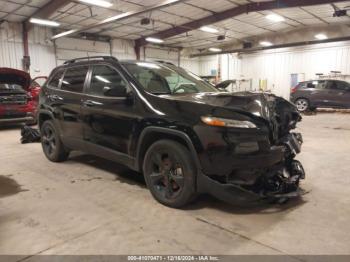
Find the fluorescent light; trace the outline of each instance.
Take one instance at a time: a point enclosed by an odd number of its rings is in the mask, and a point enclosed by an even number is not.
[[[105,78],[101,76],[98,75],[94,77],[97,79],[98,79],[98,80],[108,84],[108,83],[112,83],[110,81]]]
[[[111,7],[113,4],[107,1],[101,0],[79,0],[79,1],[87,4],[94,5],[107,8]]]
[[[124,13],[123,13],[116,15],[112,17],[107,18],[101,22],[102,24],[111,22],[115,20],[121,19],[128,16],[132,14],[132,12],[126,12]]]
[[[144,67],[152,69],[159,69],[161,68],[157,65],[152,63],[142,62],[138,62],[137,65],[141,67]]]
[[[323,40],[328,39],[327,35],[321,33],[316,35],[315,34],[315,38],[319,40]]]
[[[219,48],[216,48],[212,47],[214,48],[209,48],[209,51],[214,52],[220,52],[223,50]]]
[[[285,21],[285,18],[277,14],[270,14],[266,16],[266,19],[270,20],[274,22],[280,22]]]
[[[273,45],[271,42],[267,41],[261,41],[259,44],[262,46],[268,47]]]
[[[54,39],[62,37],[76,32],[78,30],[73,29],[73,30],[66,31],[53,36],[51,39]]]
[[[200,27],[200,30],[205,32],[212,33],[216,33],[220,32],[216,29],[212,27],[207,26],[204,26]]]
[[[31,23],[43,25],[56,27],[60,26],[60,23],[53,21],[41,19],[36,18],[32,18],[29,20]]]
[[[148,37],[147,36],[146,41],[154,43],[162,43],[165,42],[161,39],[156,38],[152,37]]]

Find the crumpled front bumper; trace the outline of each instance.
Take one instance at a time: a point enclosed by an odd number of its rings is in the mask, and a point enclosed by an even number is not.
[[[199,173],[197,179],[197,188],[199,192],[208,193],[221,200],[232,203],[246,201],[255,201],[268,198],[269,199],[293,198],[301,196],[306,192],[299,187],[299,180],[305,178],[305,172],[300,162],[292,159],[300,152],[303,141],[300,133],[290,133],[279,142],[279,146],[274,146],[268,151],[260,154],[256,154],[242,157],[234,160],[233,166],[264,170],[264,174],[258,174],[262,179],[258,178],[256,185],[247,186],[236,184],[229,181],[223,182],[207,175],[202,172]]]

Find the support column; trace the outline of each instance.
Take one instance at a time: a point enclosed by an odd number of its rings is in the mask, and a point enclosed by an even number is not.
[[[140,55],[141,57],[141,48],[136,42],[134,48],[134,49],[137,61],[138,60],[142,59],[141,58]]]
[[[22,61],[23,63],[23,70],[27,72],[31,71],[30,70],[30,57],[29,50],[28,35],[28,31],[27,24],[28,23],[24,22],[22,24],[22,38],[24,54]]]

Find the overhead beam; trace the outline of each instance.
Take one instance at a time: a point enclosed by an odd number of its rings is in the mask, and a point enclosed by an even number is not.
[[[134,11],[130,11],[111,17],[105,19],[101,21],[91,25],[84,27],[80,29],[69,30],[65,32],[63,32],[52,37],[51,39],[56,39],[65,36],[77,34],[83,32],[112,23],[132,17],[145,13],[149,12],[162,8],[176,4],[186,0],[164,0],[159,3],[152,6],[145,7]]]
[[[287,43],[281,44],[265,47],[260,47],[245,49],[239,49],[227,50],[219,52],[208,52],[190,55],[191,58],[198,57],[217,55],[227,54],[238,53],[242,54],[245,53],[252,53],[266,50],[282,48],[286,48],[304,46],[319,44],[337,42],[350,41],[350,36],[345,36],[343,37],[331,38],[323,40],[318,40],[306,41]]]
[[[52,0],[39,9],[29,18],[25,21],[28,30],[29,30],[31,26],[29,22],[30,18],[34,17],[37,18],[46,19],[50,17],[54,12],[72,2],[72,0]]]
[[[263,11],[276,9],[315,5],[335,3],[338,2],[342,2],[342,0],[280,0],[275,1],[261,2],[252,2],[244,5],[240,5],[230,9],[196,20],[165,30],[148,36],[146,37],[152,37],[161,39],[165,39],[194,30],[198,29],[203,26],[208,25],[222,21],[246,13]],[[142,46],[148,44],[144,37],[136,40],[135,42],[137,46]]]

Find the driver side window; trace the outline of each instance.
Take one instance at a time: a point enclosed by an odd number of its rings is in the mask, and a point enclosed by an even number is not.
[[[127,85],[120,73],[106,65],[94,65],[92,71],[90,87],[88,93],[92,95],[103,96],[117,96],[115,97],[122,96],[127,93]]]

